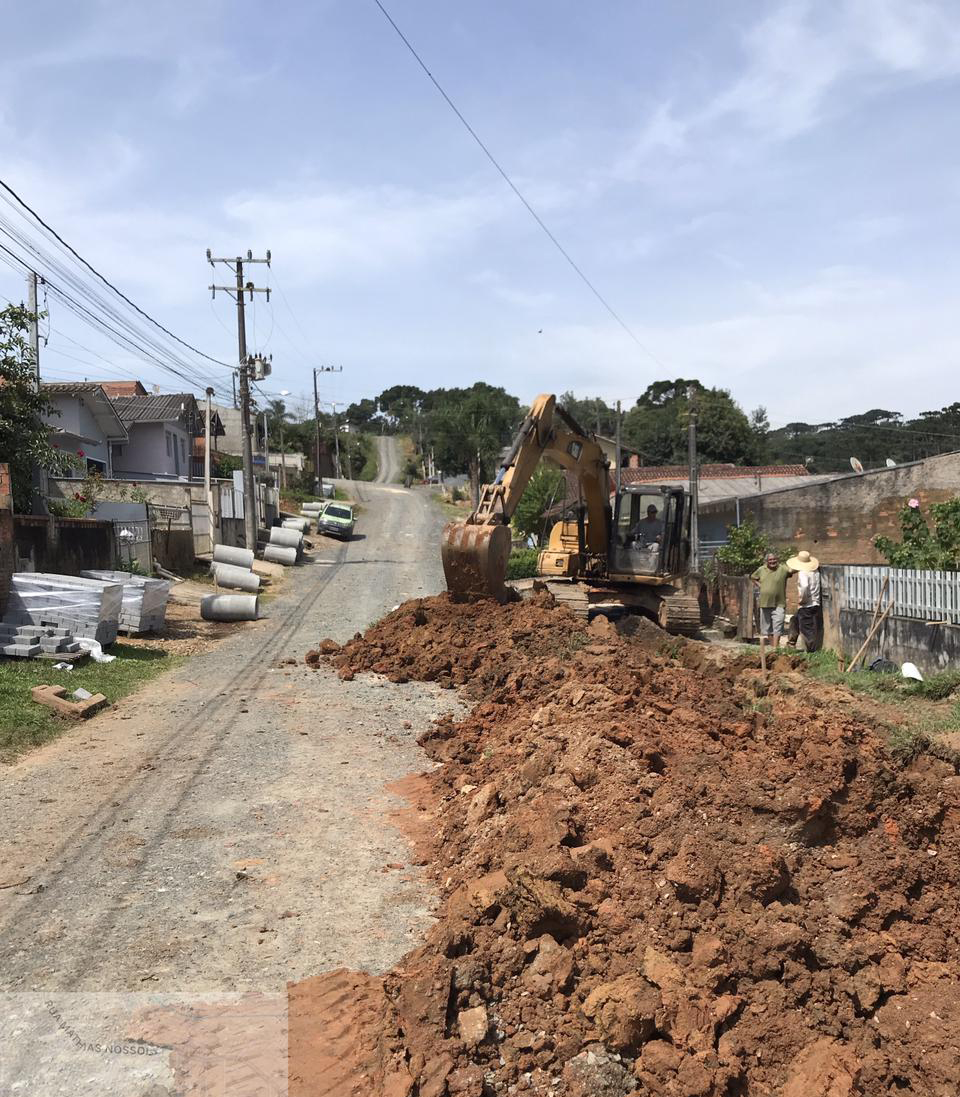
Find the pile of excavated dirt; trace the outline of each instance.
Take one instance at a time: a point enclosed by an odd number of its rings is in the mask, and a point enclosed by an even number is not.
[[[381,983],[382,1009],[372,1011],[366,982],[362,1025],[349,1039],[360,1092],[423,1097],[519,1093],[594,1095],[839,1097],[912,1093],[950,1097],[960,1091],[960,777],[952,764],[923,755],[904,762],[888,753],[883,732],[858,722],[778,660],[763,698],[754,657],[720,665],[706,645],[678,641],[640,625],[627,637],[602,620],[587,627],[545,597],[509,606],[455,605],[444,596],[405,605],[341,649],[327,642],[322,650],[343,677],[364,671],[460,686],[477,704],[465,720],[439,719],[421,741],[440,766],[428,776],[434,816],[429,857],[442,898],[427,943],[409,955]],[[291,1022],[310,1046],[310,997],[301,994]],[[346,1083],[302,1092],[353,1092]]]

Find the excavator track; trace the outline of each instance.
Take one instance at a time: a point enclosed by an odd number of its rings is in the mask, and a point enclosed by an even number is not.
[[[669,633],[690,636],[696,635],[701,626],[701,611],[698,599],[687,595],[679,594],[670,594],[661,598],[657,616],[660,627]]]

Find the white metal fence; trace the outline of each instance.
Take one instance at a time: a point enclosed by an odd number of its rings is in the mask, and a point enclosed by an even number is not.
[[[837,573],[842,608],[872,611],[878,603],[885,577],[889,579],[885,601],[892,600],[894,604],[893,612],[896,616],[955,623],[960,623],[960,573],[955,572],[893,568],[889,567],[848,565],[844,566],[825,566],[824,570]]]

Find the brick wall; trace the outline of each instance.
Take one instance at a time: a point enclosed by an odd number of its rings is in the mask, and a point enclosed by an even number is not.
[[[960,453],[951,453],[890,469],[883,469],[740,500],[741,520],[750,515],[774,543],[793,548],[807,548],[824,563],[848,563],[865,564],[885,562],[872,544],[878,534],[900,539],[899,511],[909,498],[918,498],[925,510],[932,504],[960,496]],[[722,518],[729,526],[735,524],[735,501],[704,504],[701,510],[705,515]]]
[[[10,585],[10,578],[15,568],[14,557],[14,541],[12,499],[12,484],[8,464],[0,464],[0,615],[5,608]]]

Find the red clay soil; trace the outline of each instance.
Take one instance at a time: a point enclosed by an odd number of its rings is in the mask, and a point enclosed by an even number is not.
[[[326,643],[324,653],[344,677],[364,671],[459,686],[478,704],[463,722],[440,718],[421,742],[440,766],[428,776],[436,803],[429,858],[442,898],[427,942],[381,982],[354,975],[366,1022],[341,998],[340,1028],[352,1031],[335,1088],[321,1083],[306,1057],[294,1071],[295,1052],[320,1030],[309,993],[291,1001],[291,1067],[302,1093],[389,1093],[393,1097],[527,1093],[566,1095],[864,1097],[952,1097],[960,1091],[960,900],[960,777],[952,764],[923,754],[908,762],[890,755],[883,734],[825,700],[781,659],[774,666],[768,697],[758,700],[756,665],[748,656],[721,667],[705,645],[667,639],[651,626],[624,637],[603,620],[587,628],[544,596],[517,605],[454,605],[442,596],[403,606],[340,650]],[[350,975],[335,973],[320,991],[342,996]]]

